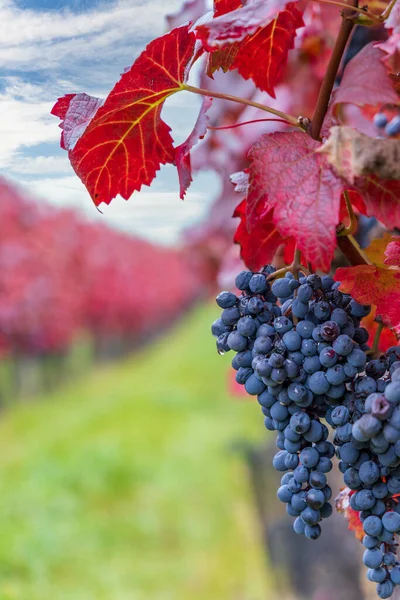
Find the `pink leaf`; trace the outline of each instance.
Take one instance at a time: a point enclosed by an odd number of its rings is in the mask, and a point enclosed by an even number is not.
[[[248,199],[248,217],[250,229],[253,225],[255,214],[265,213],[274,208],[273,218],[278,230],[283,237],[293,236],[306,259],[322,269],[328,269],[336,244],[335,229],[339,219],[340,200],[343,184],[333,173],[325,158],[314,151],[321,145],[305,134],[298,132],[291,133],[275,133],[262,136],[249,151],[250,167],[250,189]],[[260,212],[260,202],[263,208]]]
[[[97,111],[99,107],[103,105],[104,100],[90,96],[84,93],[78,94],[71,94],[59,99],[53,108],[51,112],[63,120],[60,126],[63,130],[61,138],[61,148],[68,150],[73,150],[77,142],[82,135]]]
[[[268,25],[278,16],[279,12],[285,8],[288,0],[248,0],[246,5],[230,12],[222,15],[205,24],[197,27],[197,35],[202,41],[206,49],[209,50],[242,40],[248,36],[254,34],[260,27],[264,27]]]
[[[392,265],[400,267],[400,238],[397,238],[388,244],[386,249],[385,254],[387,258],[385,260],[385,264]]]
[[[336,105],[340,103],[348,103],[360,106],[387,103],[398,104],[399,99],[394,89],[385,65],[382,60],[386,54],[372,43],[370,43],[361,50],[349,63],[345,69],[341,84],[336,93],[334,101]]]
[[[180,198],[184,199],[186,192],[192,181],[192,175],[190,151],[196,143],[206,135],[208,122],[207,112],[211,106],[213,98],[205,97],[202,103],[196,123],[192,131],[186,140],[175,149],[175,160],[178,172],[180,187]]]
[[[385,22],[385,27],[389,29],[393,29],[394,33],[399,33],[400,31],[400,3],[397,1],[393,7],[389,16],[389,17]]]

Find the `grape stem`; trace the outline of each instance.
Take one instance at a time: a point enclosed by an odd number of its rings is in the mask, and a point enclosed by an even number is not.
[[[277,270],[273,273],[270,274],[267,278],[268,281],[274,280],[277,278],[285,276],[285,274],[289,272],[292,273],[295,279],[298,279],[298,273],[300,272],[305,275],[309,275],[310,273],[308,269],[304,267],[301,263],[301,252],[296,246],[293,262],[289,265]]]
[[[230,101],[253,107],[275,115],[276,116],[282,119],[289,124],[303,130],[304,128],[300,120],[295,117],[273,108],[247,99],[206,89],[200,88],[186,84],[183,84],[181,89],[201,95]]]
[[[381,334],[384,327],[384,325],[378,317],[378,318],[374,320],[378,323],[378,326],[376,331],[371,349],[367,352],[368,355],[377,356],[379,355],[379,343]]]

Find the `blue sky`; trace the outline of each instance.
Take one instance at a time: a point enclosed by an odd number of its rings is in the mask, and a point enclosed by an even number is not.
[[[105,97],[125,67],[130,66],[148,42],[165,31],[164,19],[165,9],[172,13],[180,7],[180,0],[146,0],[0,0],[0,172],[18,183],[40,199],[64,206],[74,206],[90,217],[125,229],[161,243],[175,243],[184,227],[200,219],[205,215],[213,195],[210,190],[210,175],[199,173],[184,202],[179,200],[176,170],[168,166],[163,168],[150,188],[144,187],[140,193],[135,193],[128,202],[117,197],[109,207],[101,205],[103,216],[99,214],[83,186],[70,167],[66,152],[60,149],[58,120],[49,114],[55,100],[66,93],[79,92]],[[185,138],[196,118],[199,98],[183,92],[172,97],[163,112],[163,117],[173,128],[174,138],[178,144]]]

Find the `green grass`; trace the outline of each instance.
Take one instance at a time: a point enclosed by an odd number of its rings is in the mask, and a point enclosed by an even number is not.
[[[239,455],[232,451],[232,444],[242,438],[257,440],[262,437],[262,422],[259,412],[252,402],[231,399],[226,393],[226,372],[229,358],[216,355],[209,328],[216,311],[207,307],[196,311],[158,344],[115,365],[95,368],[83,381],[73,382],[52,394],[15,407],[3,414],[0,425],[0,600],[266,600],[267,588],[264,560],[245,467]]]

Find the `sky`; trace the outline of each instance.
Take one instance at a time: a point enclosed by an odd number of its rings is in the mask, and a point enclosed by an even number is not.
[[[87,216],[164,244],[175,244],[184,228],[204,218],[214,195],[210,193],[210,175],[206,173],[197,174],[185,200],[180,201],[176,169],[171,166],[163,166],[151,188],[144,187],[127,201],[116,197],[109,206],[101,205],[102,215],[97,211],[85,188],[73,171],[65,151],[59,147],[60,137],[59,120],[49,113],[57,98],[67,93],[85,92],[98,97],[105,97],[126,67],[130,66],[149,41],[165,32],[164,11],[174,12],[182,5],[180,0],[92,0],[0,0],[0,173],[22,186],[28,193],[44,201],[63,206],[73,206]],[[172,134],[177,145],[185,139],[196,119],[200,98],[186,92],[172,96],[166,103],[162,116],[172,128]]]

